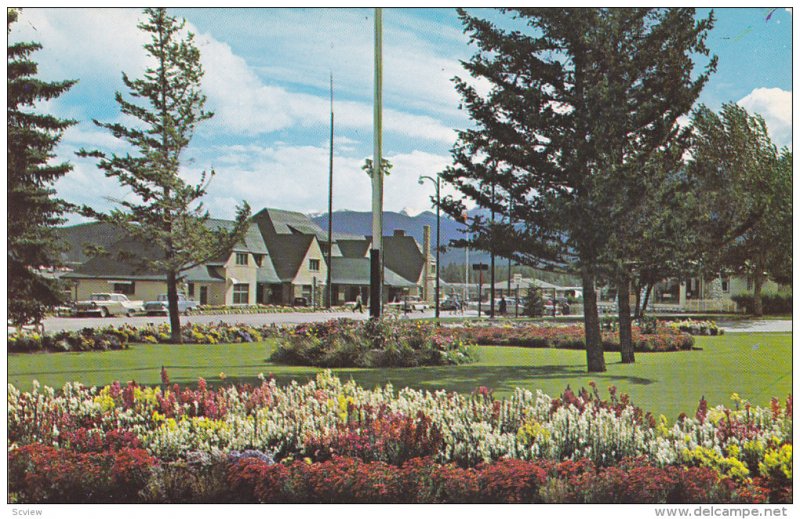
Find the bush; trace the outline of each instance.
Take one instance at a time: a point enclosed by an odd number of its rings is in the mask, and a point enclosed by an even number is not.
[[[31,444],[8,451],[9,491],[20,503],[138,503],[138,494],[148,482],[151,471],[158,461],[142,449],[123,448],[112,452],[94,452],[86,453],[39,444]]]
[[[765,315],[792,314],[793,309],[792,304],[792,294],[774,293],[762,293],[762,310]],[[744,309],[747,314],[754,314],[754,295],[745,293],[735,295],[731,297],[740,309]]]
[[[169,324],[164,323],[159,325],[149,324],[139,327],[124,325],[118,327],[108,326],[97,328],[84,328],[79,332],[69,332],[65,331],[44,335],[26,332],[10,335],[8,339],[8,353],[99,351],[126,349],[129,343],[169,343],[171,339]],[[181,335],[184,343],[197,344],[238,343],[260,342],[265,338],[277,336],[280,332],[275,325],[252,326],[243,324],[229,324],[221,322],[216,324],[186,324],[181,327]]]
[[[283,332],[278,341],[278,346],[270,359],[275,362],[296,365],[309,365],[325,367],[409,367],[427,365],[447,365],[473,362],[477,358],[475,349],[469,342],[444,333],[433,324],[385,319],[362,322],[345,319],[339,319],[323,323],[303,324]]]
[[[736,482],[718,476],[713,470],[693,467],[687,468],[672,466],[660,467],[641,459],[625,459],[619,466],[598,468],[583,460],[555,463],[505,459],[471,468],[437,464],[431,458],[415,458],[398,467],[379,462],[361,462],[353,458],[336,457],[328,461],[310,464],[302,461],[270,466],[253,459],[230,465],[227,480],[238,501],[262,503],[602,503],[764,503],[767,495],[763,488],[750,482]]]

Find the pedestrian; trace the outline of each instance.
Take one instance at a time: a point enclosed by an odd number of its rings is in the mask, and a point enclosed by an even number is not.
[[[499,313],[502,315],[506,315],[507,311],[507,304],[506,300],[504,296],[501,296],[501,299],[499,303]]]
[[[363,308],[362,299],[360,293],[359,293],[356,298],[356,304],[353,310],[354,312],[357,310],[361,313],[363,313]]]

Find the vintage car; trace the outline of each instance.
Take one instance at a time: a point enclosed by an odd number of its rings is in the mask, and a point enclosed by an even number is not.
[[[149,301],[145,303],[144,310],[147,315],[168,315],[168,299],[167,294],[162,294],[158,296],[156,301]],[[178,313],[186,315],[199,306],[197,301],[186,299],[184,295],[178,292]]]
[[[386,306],[390,309],[405,312],[418,311],[423,312],[426,310],[430,309],[430,304],[416,296],[403,296],[401,300],[388,303]]]
[[[96,315],[102,317],[118,315],[132,316],[136,314],[144,311],[144,306],[142,301],[130,301],[125,294],[111,293],[96,293],[90,295],[89,300],[76,302],[76,315],[81,316]]]

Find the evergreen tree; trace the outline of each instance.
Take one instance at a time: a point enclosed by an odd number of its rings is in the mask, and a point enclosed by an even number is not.
[[[705,73],[692,82],[690,53],[708,54],[703,40],[714,19],[695,22],[692,9],[529,9],[504,9],[516,30],[505,30],[490,22],[459,11],[464,27],[480,51],[463,65],[472,76],[488,82],[490,89],[486,96],[461,78],[455,78],[456,88],[476,128],[461,131],[452,152],[454,163],[442,176],[468,197],[502,215],[508,215],[515,225],[494,223],[488,226],[517,252],[515,256],[532,265],[578,272],[582,278],[588,371],[605,371],[597,307],[596,279],[609,273],[614,262],[625,265],[614,252],[613,229],[624,225],[630,199],[641,191],[632,187],[647,161],[678,137],[676,118],[688,111],[717,60],[711,60]],[[461,209],[455,201],[447,200],[452,215]],[[491,196],[486,185],[503,192],[505,196]],[[622,244],[629,239],[618,232],[615,239]]]
[[[169,16],[164,8],[144,10],[148,19],[137,26],[152,37],[144,47],[153,63],[141,79],[131,79],[123,72],[122,79],[132,98],[147,102],[140,105],[125,99],[119,91],[115,97],[122,114],[138,120],[141,127],[129,127],[119,123],[94,122],[139,151],[139,156],[109,154],[99,151],[80,150],[79,155],[97,158],[99,168],[136,194],[136,200],[119,201],[119,207],[104,215],[85,207],[85,213],[123,228],[131,238],[150,245],[159,252],[151,257],[119,258],[126,261],[134,261],[143,268],[164,273],[166,279],[172,342],[182,342],[177,301],[177,286],[182,272],[224,254],[228,254],[246,230],[250,210],[246,203],[238,208],[235,224],[229,229],[209,229],[209,216],[201,201],[214,174],[203,174],[199,185],[189,185],[179,175],[182,152],[187,148],[197,125],[213,116],[205,107],[206,98],[199,88],[203,74],[199,53],[191,33],[183,34],[185,22]]]
[[[37,271],[41,267],[58,267],[60,247],[53,228],[64,221],[63,215],[69,206],[62,200],[55,197],[54,182],[72,169],[69,163],[52,164],[53,151],[59,142],[64,130],[76,122],[36,112],[36,103],[59,97],[73,86],[77,81],[46,82],[36,78],[38,65],[29,58],[32,53],[42,48],[40,44],[32,42],[9,44],[7,68],[7,238],[8,284],[7,306],[9,320],[17,326],[30,323],[40,324],[46,309],[60,303],[62,299],[58,282],[45,278]],[[7,33],[20,14],[16,9],[7,9]]]

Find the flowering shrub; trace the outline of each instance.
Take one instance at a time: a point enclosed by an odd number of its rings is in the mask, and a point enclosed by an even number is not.
[[[64,331],[53,334],[41,334],[24,331],[9,335],[8,340],[8,353],[58,352],[79,351],[98,351],[128,349],[128,336],[110,327],[102,329],[85,328],[78,332],[68,332]]]
[[[127,348],[129,343],[169,343],[171,338],[169,325],[165,323],[156,325],[151,323],[138,327],[125,324],[118,327],[108,326],[97,328],[85,328],[78,332],[69,332],[65,331],[42,335],[26,332],[9,336],[8,341],[8,349],[10,353],[22,353],[46,351],[57,352],[103,350]],[[273,337],[281,333],[275,325],[265,325],[259,327],[241,324],[229,324],[221,322],[214,324],[185,323],[180,330],[184,343],[199,344],[240,343],[259,342],[269,337]]]
[[[718,327],[714,321],[699,321],[690,319],[686,319],[681,321],[658,322],[661,327],[668,327],[693,335],[705,335],[714,336],[723,334],[724,330]]]
[[[443,332],[466,341],[483,345],[512,346],[542,348],[585,349],[584,328],[578,325],[560,326],[546,326],[528,325],[524,326],[490,327],[471,327],[445,328]],[[674,328],[659,327],[655,333],[644,333],[638,326],[632,326],[632,338],[635,351],[650,352],[689,350],[694,344],[693,337]],[[619,351],[619,331],[604,330],[602,334],[604,350],[609,351]]]
[[[712,470],[696,468],[659,467],[640,459],[626,459],[617,467],[596,468],[589,464],[535,462],[507,459],[466,469],[450,465],[441,465],[428,458],[415,458],[398,467],[379,462],[360,462],[352,458],[337,457],[328,461],[312,464],[299,461],[284,465],[267,465],[254,460],[229,466],[228,480],[238,502],[279,503],[717,503],[764,502],[765,490],[751,483],[736,482],[718,477]]]
[[[79,452],[36,443],[10,450],[8,458],[9,491],[16,501],[26,503],[130,503],[138,501],[138,493],[147,484],[151,469],[157,464],[157,460],[141,449],[122,448],[116,451],[93,453]]]
[[[301,324],[283,333],[270,360],[280,363],[329,367],[369,367],[437,365],[460,364],[472,362],[477,359],[477,353],[471,342],[443,333],[435,324],[411,321],[381,320],[357,321],[346,319],[339,319],[321,323]]]
[[[711,407],[702,399],[693,417],[683,415],[674,423],[641,410],[612,386],[605,398],[595,385],[554,398],[518,388],[508,399],[498,400],[487,387],[468,394],[393,389],[392,385],[368,390],[323,372],[312,382],[281,387],[267,378],[255,387],[249,385],[208,388],[202,378],[196,387],[141,387],[131,383],[92,388],[67,383],[60,392],[34,384],[32,393],[7,388],[10,490],[24,502],[53,502],[63,498],[94,501],[135,499],[117,488],[111,468],[130,462],[138,498],[150,502],[198,502],[221,499],[273,502],[406,502],[613,502],[709,501],[730,502],[791,502],[792,468],[792,400],[772,402],[769,408],[754,407],[734,394],[735,408]],[[83,484],[99,490],[84,497],[64,498],[68,492],[83,492]],[[75,480],[83,470],[87,483]],[[627,488],[627,474],[636,476]],[[218,480],[228,477],[229,489]]]

